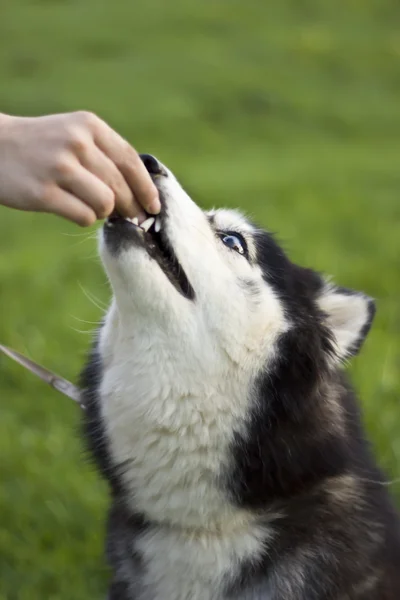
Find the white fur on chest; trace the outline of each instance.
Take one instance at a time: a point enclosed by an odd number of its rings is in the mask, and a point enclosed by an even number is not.
[[[222,493],[217,479],[228,459],[228,449],[234,429],[243,425],[248,399],[248,383],[239,372],[228,382],[223,378],[224,394],[220,393],[221,363],[216,373],[202,365],[201,356],[188,358],[183,343],[152,331],[136,331],[135,338],[126,338],[123,331],[119,335],[113,330],[112,353],[107,359],[107,331],[103,339],[103,356],[107,364],[100,392],[103,416],[115,464],[123,464],[123,476],[135,510],[143,513],[151,520],[185,527],[208,528],[220,527],[242,517],[242,512],[233,507]],[[209,366],[212,350],[204,340],[200,351],[208,356],[203,365]]]

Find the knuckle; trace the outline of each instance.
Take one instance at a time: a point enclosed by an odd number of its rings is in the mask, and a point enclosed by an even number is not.
[[[92,112],[83,110],[84,111],[79,111],[76,113],[77,121],[90,129],[94,127],[99,121],[99,117]]]
[[[75,166],[68,153],[60,153],[55,160],[55,174],[62,178],[70,176],[73,173]]]
[[[68,136],[68,145],[71,150],[77,152],[82,153],[87,149],[89,142],[88,137],[85,131],[82,127],[76,126],[70,126],[67,134]]]

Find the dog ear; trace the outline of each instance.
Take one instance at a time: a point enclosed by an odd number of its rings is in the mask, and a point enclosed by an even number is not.
[[[344,288],[337,287],[327,284],[323,289],[318,299],[318,304],[326,319],[325,323],[333,334],[335,345],[335,351],[336,355],[339,360],[344,360],[358,353],[370,329],[376,311],[375,304],[373,299],[361,293]]]

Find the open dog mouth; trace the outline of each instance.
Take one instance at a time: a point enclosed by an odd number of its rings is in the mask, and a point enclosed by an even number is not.
[[[195,293],[175,253],[166,233],[163,228],[163,217],[159,215],[155,217],[148,216],[146,220],[140,224],[137,218],[132,219],[123,217],[115,213],[107,219],[105,225],[106,231],[115,233],[122,236],[126,239],[130,237],[133,241],[136,236],[140,236],[144,246],[150,256],[156,261],[163,272],[181,295],[190,300],[194,299]]]

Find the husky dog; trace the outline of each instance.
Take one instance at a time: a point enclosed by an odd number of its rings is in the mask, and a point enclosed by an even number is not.
[[[101,472],[109,484],[111,499],[107,537],[107,556],[113,572],[109,600],[398,600],[400,596],[400,530],[397,516],[364,435],[355,397],[342,371],[342,364],[359,351],[374,318],[374,302],[364,294],[337,287],[315,272],[292,264],[272,236],[233,210],[204,212],[190,199],[171,172],[149,154],[141,156],[160,193],[162,213],[141,223],[115,215],[106,222],[100,234],[100,252],[114,295],[82,377],[85,404],[85,436]]]

